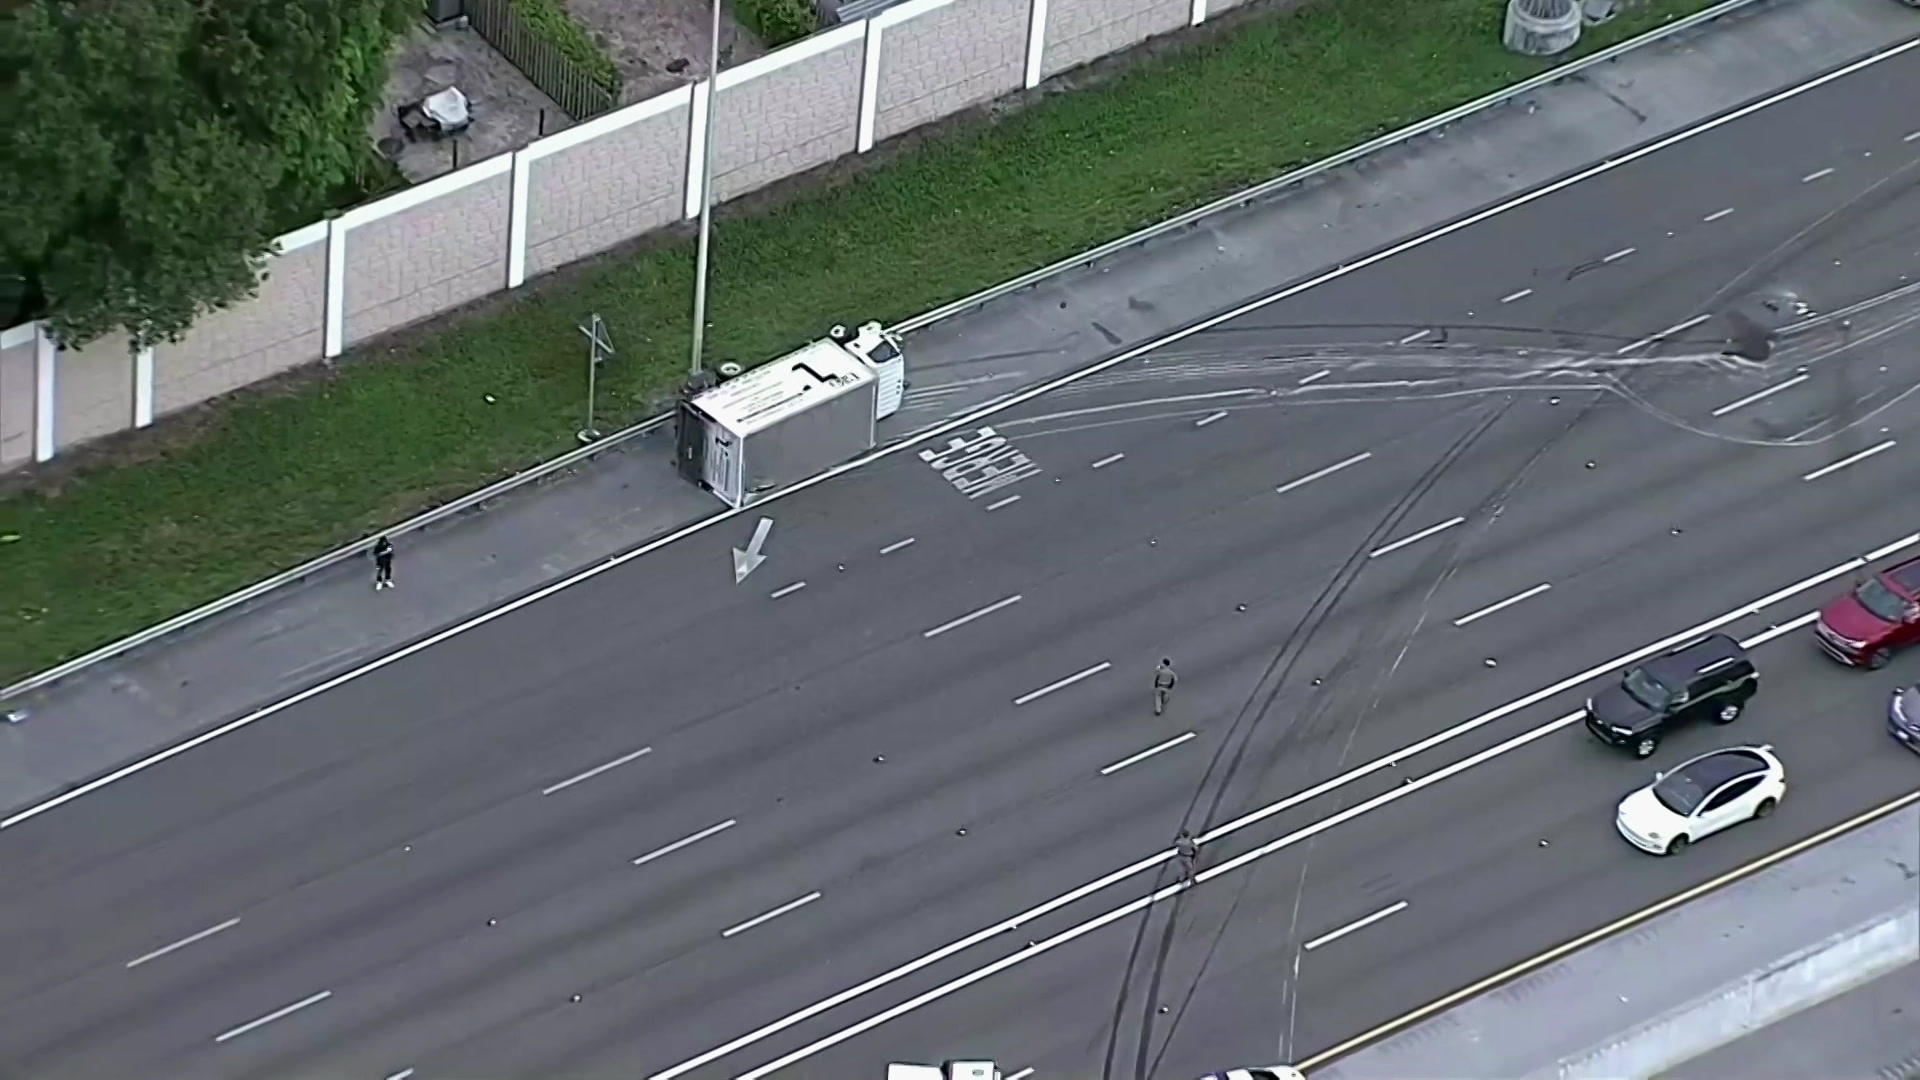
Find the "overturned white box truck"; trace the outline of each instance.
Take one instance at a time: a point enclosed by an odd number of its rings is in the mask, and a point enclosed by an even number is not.
[[[676,464],[683,477],[715,494],[730,507],[747,506],[768,492],[851,459],[875,447],[877,422],[899,411],[905,390],[904,356],[899,338],[872,321],[853,331],[836,325],[828,336],[745,373],[706,388],[690,387],[679,403]]]

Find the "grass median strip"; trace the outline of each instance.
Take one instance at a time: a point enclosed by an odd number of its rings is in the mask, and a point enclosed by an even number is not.
[[[1498,42],[1505,0],[1322,0],[1299,11],[1254,17],[1233,33],[1145,55],[1106,81],[991,120],[968,123],[847,184],[800,196],[764,213],[723,220],[714,232],[709,357],[760,361],[803,342],[836,320],[904,318],[1535,74],[1548,65],[1507,53]],[[0,500],[0,684],[176,614],[574,445],[584,374],[576,323],[591,311],[603,314],[621,354],[603,368],[600,425],[606,430],[657,409],[686,364],[693,245],[679,243],[609,260],[555,287],[541,287],[402,349],[379,349],[376,363],[353,358],[332,375],[288,394],[243,396],[154,459],[106,466]],[[1648,0],[1582,37],[1578,56],[1710,5],[1711,0]]]

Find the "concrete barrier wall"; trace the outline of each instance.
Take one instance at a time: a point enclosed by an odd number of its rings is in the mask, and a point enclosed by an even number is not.
[[[38,326],[14,327],[0,336],[0,471],[17,468],[317,360],[338,356],[344,349],[698,214],[707,86],[681,87],[281,237],[257,297],[203,317],[182,341],[131,354],[117,335],[76,350],[54,350]],[[828,30],[720,74],[714,123],[714,189],[717,201],[732,199],[1070,69],[1229,9],[1246,0],[911,0],[865,21]]]

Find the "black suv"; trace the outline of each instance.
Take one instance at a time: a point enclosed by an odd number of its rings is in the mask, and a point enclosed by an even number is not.
[[[1587,700],[1585,723],[1590,732],[1609,745],[1630,749],[1636,757],[1645,758],[1656,752],[1661,734],[1671,722],[1701,715],[1723,724],[1738,719],[1746,702],[1757,690],[1758,674],[1742,645],[1727,635],[1716,634],[1673,649],[1659,657],[1626,670],[1618,685],[1604,689]]]

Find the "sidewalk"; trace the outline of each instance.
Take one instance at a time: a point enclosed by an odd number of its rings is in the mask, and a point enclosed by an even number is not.
[[[901,438],[945,418],[1405,237],[1920,32],[1912,11],[1885,0],[1774,0],[1545,89],[1519,106],[1495,110],[1282,194],[916,333],[907,345],[912,385],[903,411],[880,428],[883,441]],[[678,479],[669,463],[672,433],[663,428],[572,472],[497,501],[488,508],[397,541],[396,589],[374,593],[370,565],[343,567],[162,643],[94,668],[27,700],[25,721],[0,727],[0,811],[23,807],[561,576],[722,508],[712,497]]]

